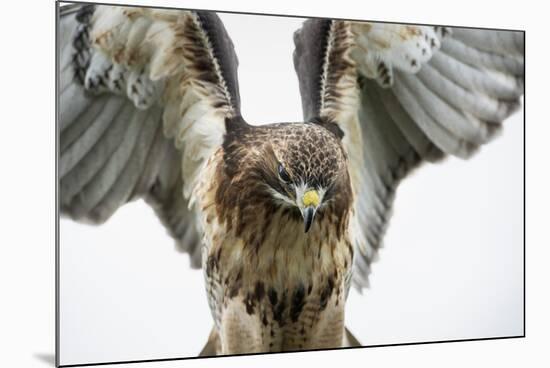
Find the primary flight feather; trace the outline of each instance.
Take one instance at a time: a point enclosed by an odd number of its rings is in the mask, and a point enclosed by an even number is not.
[[[254,126],[241,117],[237,75],[237,58],[231,41],[216,13],[210,12],[84,5],[62,6],[59,25],[59,186],[61,213],[79,221],[102,223],[126,202],[140,197],[149,203],[182,249],[190,254],[193,266],[202,267],[214,328],[202,355],[243,353],[337,347],[359,344],[344,327],[345,302],[352,283],[360,289],[367,286],[370,265],[380,247],[399,181],[424,161],[435,162],[449,155],[467,158],[499,132],[502,122],[519,107],[523,89],[523,33],[512,32],[319,19],[309,20],[295,34],[294,62],[299,80],[305,121]]]

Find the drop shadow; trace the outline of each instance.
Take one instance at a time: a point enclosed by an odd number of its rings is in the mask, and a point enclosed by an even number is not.
[[[55,355],[50,353],[35,353],[34,356],[37,360],[41,361],[53,367],[55,367]]]

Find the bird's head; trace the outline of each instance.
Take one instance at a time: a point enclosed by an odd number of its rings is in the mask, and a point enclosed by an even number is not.
[[[314,223],[317,214],[321,213],[329,208],[331,203],[338,200],[339,195],[348,194],[349,180],[346,163],[346,157],[339,140],[335,135],[326,129],[315,124],[282,124],[273,129],[278,131],[275,138],[269,144],[264,158],[265,170],[264,178],[267,191],[276,205],[290,208],[300,213],[304,226],[304,231],[308,232]]]
[[[223,179],[217,190],[216,200],[221,218],[226,222],[232,222],[238,234],[245,228],[260,235],[268,228],[273,215],[279,212],[295,221],[300,221],[306,233],[326,217],[336,226],[340,235],[346,227],[353,198],[347,164],[347,159],[339,136],[322,126],[312,123],[281,123],[277,124],[257,126],[241,124],[235,129],[230,129],[224,140]]]

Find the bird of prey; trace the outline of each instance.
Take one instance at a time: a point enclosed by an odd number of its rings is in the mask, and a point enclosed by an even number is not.
[[[59,189],[61,213],[77,221],[104,223],[121,205],[139,198],[149,203],[179,246],[190,254],[193,267],[202,267],[214,327],[203,354],[210,355],[341,347],[359,344],[345,329],[345,301],[351,286],[366,288],[370,265],[381,245],[398,183],[423,162],[436,162],[450,155],[467,158],[499,132],[502,122],[520,106],[524,76],[524,34],[515,32],[322,19],[308,19],[294,35],[294,61],[302,98],[304,121],[256,125],[246,122],[240,112],[237,60],[232,43],[218,16],[212,12],[89,5],[72,5],[61,8],[59,26]]]

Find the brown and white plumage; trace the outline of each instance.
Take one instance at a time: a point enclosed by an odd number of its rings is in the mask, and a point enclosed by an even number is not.
[[[205,255],[203,261],[207,291],[224,353],[236,353],[324,348],[341,345],[344,331],[344,306],[351,279],[351,270],[353,251],[347,230],[352,198],[345,157],[338,138],[325,128],[310,124],[277,124],[254,127],[242,124],[226,136],[223,147],[212,159],[197,192],[202,210],[201,221],[204,232]],[[302,186],[320,188],[322,200],[309,231],[305,232],[301,214],[292,201],[301,202],[300,190]],[[281,163],[288,169],[289,183],[282,182],[277,170]],[[326,150],[318,150],[316,144],[322,145]],[[317,162],[313,167],[307,162]]]
[[[98,6],[73,6],[62,9],[60,27],[60,196],[62,212],[75,219],[100,223],[107,220],[123,203],[141,197],[151,204],[179,245],[191,254],[194,265],[202,265],[209,302],[215,325],[204,354],[221,354],[337,347],[354,340],[344,332],[344,308],[352,277],[358,287],[365,286],[369,266],[381,241],[398,181],[422,160],[435,161],[447,154],[466,156],[493,136],[502,121],[517,106],[522,90],[522,45],[515,34],[471,33],[449,29],[322,20],[308,21],[296,35],[295,63],[299,78],[306,122],[252,126],[240,116],[236,57],[230,40],[215,13]]]

